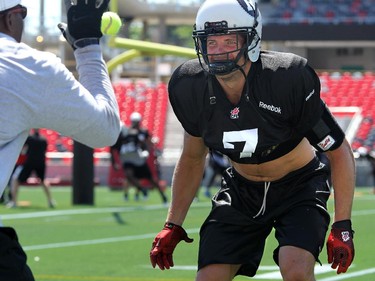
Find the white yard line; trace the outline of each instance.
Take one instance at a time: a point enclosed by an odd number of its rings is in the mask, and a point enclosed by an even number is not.
[[[367,269],[354,272],[348,272],[344,274],[337,275],[333,277],[323,278],[325,279],[321,279],[318,281],[333,281],[342,280],[354,277],[362,276],[370,274],[375,273],[375,268],[371,268]]]
[[[256,276],[251,279],[258,280],[282,280],[282,278],[278,266],[260,266],[256,275]],[[353,273],[353,265],[348,273],[332,276],[334,277],[328,277],[323,279],[319,279],[319,281],[338,281],[371,274],[375,273],[375,268],[371,268],[363,270],[355,271]],[[323,264],[322,266],[318,265],[315,266],[315,272],[316,276],[330,272],[335,272],[329,264]],[[189,265],[177,265],[173,267],[173,270],[193,271],[197,271],[197,266]],[[143,268],[149,268],[149,265],[144,265]]]
[[[144,239],[150,239],[155,237],[156,233],[148,233],[150,234],[145,234],[129,236],[113,237],[97,239],[88,240],[74,241],[55,243],[37,245],[27,246],[23,246],[24,251],[42,250],[45,249],[60,248],[80,246],[87,245],[95,245],[109,243],[113,243],[125,241],[132,241]],[[189,233],[198,233],[200,228],[195,228],[185,230]]]
[[[0,220],[10,220],[25,219],[34,218],[49,217],[71,215],[93,214],[102,213],[113,213],[117,212],[119,213],[123,212],[136,211],[145,210],[143,211],[162,209],[168,208],[164,205],[150,205],[148,206],[143,206],[123,207],[101,208],[72,209],[48,211],[32,212],[13,214],[0,215]],[[353,211],[352,216],[375,215],[375,209],[370,210],[363,210]],[[196,202],[198,203],[193,203],[192,208],[197,207],[208,207],[212,204],[209,202]]]
[[[59,210],[49,211],[31,212],[15,214],[10,214],[0,215],[1,220],[10,220],[25,219],[34,218],[49,217],[71,215],[93,214],[104,213],[113,213],[117,212],[119,213],[124,212],[146,210],[144,211],[162,209],[167,209],[167,206],[158,204],[158,205],[141,206],[123,207],[101,208],[95,208],[75,209]],[[198,203],[193,203],[192,208],[197,207],[202,207],[206,206],[209,207],[211,203],[209,202],[201,202],[203,203],[196,202]]]
[[[73,215],[95,214],[102,213],[119,213],[133,211],[145,211],[161,209],[165,209],[167,207],[163,205],[152,205],[148,206],[119,207],[107,208],[91,208],[79,209],[59,210],[14,214],[2,215],[1,220],[12,220],[60,216]],[[94,245],[127,241],[132,241],[144,239],[150,239],[154,237],[156,233],[151,233],[147,234],[135,235],[130,236],[112,237],[98,239],[75,241],[56,243],[45,244],[28,246],[24,246],[23,249],[28,252],[36,250],[71,247],[90,245]],[[371,268],[354,272],[350,272],[322,279],[319,281],[335,281],[349,279],[355,277],[367,275],[375,273],[375,268]],[[271,270],[273,272],[263,273],[260,272],[255,276],[255,280],[264,279],[282,280],[278,269],[273,266],[262,266],[258,269],[261,271],[267,271]],[[363,210],[353,211],[352,216],[375,215],[375,209],[371,210]],[[173,269],[180,270],[196,270],[196,266],[177,266]],[[326,273],[326,269],[330,265],[324,265],[324,267],[316,266],[317,274]],[[210,207],[210,202],[197,203],[192,204],[192,207]],[[198,233],[200,228],[195,228],[193,229],[187,229],[187,233]]]

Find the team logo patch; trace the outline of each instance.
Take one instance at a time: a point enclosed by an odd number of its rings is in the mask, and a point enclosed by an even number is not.
[[[347,242],[350,238],[350,236],[349,231],[344,231],[342,232],[341,233],[343,242]]]
[[[325,137],[322,141],[318,143],[318,145],[323,151],[327,151],[335,142],[335,140],[329,135]]]
[[[230,111],[230,118],[233,119],[238,119],[239,117],[239,111],[240,113],[239,107],[236,107]]]

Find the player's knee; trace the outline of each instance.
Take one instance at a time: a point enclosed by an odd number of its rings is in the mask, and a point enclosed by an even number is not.
[[[199,270],[195,281],[228,281],[233,280],[234,277],[240,266],[240,265],[218,264],[212,264],[204,267]]]
[[[282,267],[280,267],[280,271],[282,275],[284,281],[314,281],[314,273],[307,267],[294,264],[286,264]]]
[[[303,249],[298,247],[288,246],[284,246],[279,249],[278,259],[280,270],[284,281],[315,281],[314,274],[315,257],[309,252]]]
[[[313,281],[315,280],[313,276],[313,275],[308,274],[305,272],[297,271],[299,270],[295,271],[292,270],[292,272],[290,272],[286,275],[282,274],[283,278],[284,281]]]

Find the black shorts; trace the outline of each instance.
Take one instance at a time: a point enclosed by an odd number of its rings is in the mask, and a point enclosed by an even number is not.
[[[38,165],[27,163],[25,163],[18,177],[18,180],[22,183],[26,182],[27,180],[30,176],[33,171],[34,171],[37,177],[40,178],[41,181],[44,181],[45,177],[46,166],[45,163],[42,163]]]
[[[327,181],[330,175],[330,170],[316,158],[304,167],[291,173],[279,180],[270,183],[262,182],[253,182],[244,178],[231,168],[227,169],[223,176],[221,188],[212,200],[212,210],[202,226],[200,232],[200,240],[198,264],[198,270],[209,264],[242,264],[236,275],[254,276],[259,266],[263,253],[266,239],[274,227],[275,236],[278,241],[278,246],[274,251],[274,260],[278,265],[278,251],[280,247],[288,245],[302,248],[312,253],[317,261],[320,252],[323,247],[330,219],[326,206],[330,191]],[[268,184],[268,192],[265,192]]]
[[[149,167],[147,163],[144,164],[140,166],[137,166],[133,164],[129,163],[124,163],[123,166],[124,170],[132,170],[134,176],[138,179],[152,179],[152,175]]]
[[[0,280],[25,281],[33,281],[35,280],[32,273],[30,269],[26,263],[27,258],[25,253],[21,247],[18,241],[17,235],[13,228],[7,227],[0,227]]]

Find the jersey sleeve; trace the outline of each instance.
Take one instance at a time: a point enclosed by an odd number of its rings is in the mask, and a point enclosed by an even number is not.
[[[297,121],[295,128],[298,133],[308,139],[311,144],[319,151],[323,152],[329,150],[333,150],[339,147],[345,138],[345,134],[340,127],[326,105],[320,97],[320,81],[318,76],[312,68],[307,65],[303,68],[296,90],[295,88],[296,106],[295,115],[293,119]]]
[[[201,80],[193,75],[188,74],[185,68],[188,66],[182,65],[174,72],[172,76],[168,86],[169,96],[170,103],[177,118],[183,127],[186,132],[193,136],[197,137],[201,137],[201,132],[199,124],[199,118],[200,114],[199,105],[199,93],[204,93],[201,89],[205,87],[205,85],[197,85],[199,84],[197,79]]]

